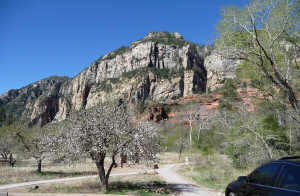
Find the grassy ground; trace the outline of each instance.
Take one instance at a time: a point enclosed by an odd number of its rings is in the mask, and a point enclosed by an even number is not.
[[[24,164],[18,165],[14,167],[6,166],[0,166],[0,185],[18,183],[31,181],[46,180],[62,178],[68,177],[72,177],[92,175],[98,175],[98,171],[96,165],[91,161],[82,162],[75,165],[52,165],[45,163],[42,167],[42,172],[40,173],[36,172],[36,168],[35,163],[28,159]],[[117,167],[112,170],[112,173],[123,173],[137,171],[143,171],[147,169],[132,167],[134,168],[123,168]]]
[[[184,154],[180,156],[179,155],[178,153],[172,152],[163,152],[165,153],[161,153],[157,155],[157,156],[159,163],[164,164],[169,164],[183,162],[185,161],[185,154]]]
[[[217,191],[224,191],[228,183],[237,179],[238,176],[247,175],[254,168],[244,169],[237,169],[233,167],[230,159],[222,155],[209,155],[203,156],[199,153],[185,153],[180,156],[176,153],[163,153],[158,155],[158,162],[165,164],[184,162],[186,156],[189,157],[189,166],[184,165],[177,171],[182,175],[187,177],[202,186]],[[69,177],[88,175],[97,175],[97,169],[94,163],[88,161],[83,163],[75,165],[58,166],[44,165],[42,174],[35,172],[36,168],[32,163],[30,164],[19,166],[13,168],[8,166],[0,166],[0,184],[8,184],[39,180],[51,179]],[[167,194],[172,192],[158,175],[140,174],[141,175],[127,176],[115,176],[110,178],[109,185],[110,191],[106,192],[109,194],[123,194],[144,195]],[[98,178],[88,180],[56,184],[40,185],[38,189],[32,187],[22,188],[9,191],[40,193],[99,193],[100,187],[100,182]],[[135,168],[114,168],[111,173],[120,173],[136,171],[142,172],[148,169],[140,168],[138,164]]]
[[[97,174],[97,169],[94,163],[90,162],[86,162],[79,164],[75,165],[57,166],[46,164],[42,165],[42,172],[40,173],[36,172],[36,166],[30,160],[20,165],[16,165],[15,167],[5,166],[0,166],[0,184],[10,184],[31,181],[44,180],[60,178],[71,177],[90,175],[94,175]]]
[[[52,165],[44,161],[42,167],[42,172],[40,173],[36,172],[36,164],[34,160],[25,160],[21,162],[19,160],[15,166],[16,167],[4,166],[0,166],[0,185],[18,183],[32,181],[45,180],[56,179],[60,178],[81,176],[92,175],[97,175],[98,173],[97,169],[95,165],[92,161],[88,161],[74,165]],[[165,164],[174,163],[180,161],[184,161],[178,159],[178,154],[174,153],[164,153],[159,155],[159,162]],[[112,173],[120,173],[136,171],[141,171],[148,170],[137,165],[132,168],[120,168],[120,167],[112,169]]]
[[[62,165],[56,166],[48,164],[45,162],[42,167],[42,173],[35,172],[36,169],[35,162],[31,160],[27,160],[21,164],[20,163],[14,167],[6,166],[0,166],[0,184],[10,184],[31,181],[44,180],[60,178],[93,175],[97,175],[98,173],[96,166],[93,162],[89,161],[74,165]],[[136,171],[142,173],[138,175],[116,176],[110,177],[109,184],[109,191],[105,194],[136,195],[167,195],[171,192],[164,181],[157,175],[153,172],[142,174],[144,171],[148,171],[151,169],[142,165],[128,165],[123,168],[117,167],[118,168],[113,168],[112,173],[124,173]],[[98,177],[93,179],[67,182],[63,183],[55,183],[32,186],[6,190],[6,191],[20,193],[68,193],[94,193],[98,194],[101,192],[100,187],[100,181]]]
[[[124,195],[146,195],[144,196],[153,195],[167,195],[171,193],[166,184],[158,175],[148,174],[138,174],[140,175],[122,176],[112,176],[109,181],[109,190],[105,194]],[[93,193],[97,193],[101,192],[99,178],[94,178],[96,179],[92,179],[77,181],[62,183],[56,183],[40,185],[38,187],[26,187],[15,189],[11,189],[10,192],[33,193]]]
[[[251,172],[253,168],[243,169],[238,169],[234,168],[230,159],[223,155],[210,155],[202,156],[198,154],[189,154],[189,158],[190,162],[188,166],[184,165],[179,169],[179,173],[191,179],[202,186],[212,189],[212,190],[224,192],[226,187],[231,181],[236,180],[238,176],[243,176],[247,175]]]

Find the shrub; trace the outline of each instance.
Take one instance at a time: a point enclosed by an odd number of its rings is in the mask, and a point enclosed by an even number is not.
[[[138,103],[136,107],[136,108],[138,112],[138,113],[142,114],[149,105],[149,103],[147,102],[142,101]]]
[[[129,51],[131,51],[131,48],[127,46],[122,46],[116,50],[113,51],[106,55],[108,56],[105,57],[103,56],[98,59],[98,61],[103,60],[110,60],[114,58],[118,55],[121,55]]]
[[[237,90],[237,87],[234,80],[230,78],[228,79],[227,79],[223,86],[221,88],[222,96],[219,101],[219,108],[233,109],[235,103],[241,100],[240,96],[239,95],[236,90]]]
[[[5,110],[1,105],[0,107],[0,126],[1,128],[3,121],[4,123],[6,119]]]

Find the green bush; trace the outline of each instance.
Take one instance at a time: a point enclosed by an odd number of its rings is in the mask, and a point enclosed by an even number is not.
[[[0,128],[4,122],[5,122],[6,118],[5,110],[1,105],[0,108]]]
[[[96,91],[103,91],[107,93],[111,92],[113,90],[112,88],[112,84],[111,86],[110,81],[112,80],[108,79],[100,83],[96,84]]]
[[[172,107],[168,105],[164,105],[162,106],[164,110],[166,113],[170,113],[172,111]]]
[[[123,72],[121,76],[122,77],[124,77],[130,79],[134,77],[138,74],[143,73],[143,68],[139,69],[135,69],[131,71],[127,72]]]
[[[222,96],[219,101],[219,108],[223,109],[227,109],[231,110],[235,107],[235,103],[239,101],[241,101],[241,99],[238,93],[237,92],[237,86],[234,80],[230,78],[228,79],[227,79],[223,86],[221,88]]]
[[[126,46],[121,46],[121,47],[116,50],[115,50],[111,52],[105,57],[103,56],[98,59],[98,61],[103,60],[110,60],[114,58],[118,55],[121,55],[132,50],[130,47]]]
[[[163,148],[168,152],[173,151],[177,152],[181,154],[188,146],[188,131],[183,127],[179,125],[179,126],[174,127],[172,128],[168,128],[165,132],[165,140],[163,144]]]
[[[142,101],[138,103],[136,107],[138,113],[141,114],[142,114],[149,105],[149,103],[147,102]]]

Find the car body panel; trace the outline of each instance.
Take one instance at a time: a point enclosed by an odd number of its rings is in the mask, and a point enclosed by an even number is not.
[[[300,186],[299,182],[300,180],[300,175],[296,174],[287,177],[291,178],[297,183],[293,184],[288,184],[287,189],[283,188],[280,188],[280,179],[283,179],[282,175],[284,175],[283,172],[286,165],[290,165],[297,166],[297,171],[298,173],[300,170],[300,159],[295,160],[297,161],[291,160],[283,160],[273,161],[265,164],[257,168],[247,176],[246,182],[241,182],[237,180],[230,183],[226,188],[225,195],[228,196],[230,192],[234,193],[238,196],[300,196],[300,190],[296,187]],[[262,176],[273,180],[266,181],[268,185],[260,184],[259,185],[259,181],[253,181],[251,184],[251,176],[255,174],[255,172],[259,173],[259,171],[265,171],[259,169],[264,168],[268,168],[268,166],[272,166],[274,165],[280,165],[277,170],[273,169],[273,173],[261,172],[263,174],[272,174],[272,177],[266,175],[262,175]],[[288,188],[293,189],[293,188],[298,190],[289,190]],[[283,182],[286,184],[286,181]],[[299,171],[298,170],[299,166]],[[291,171],[290,172],[291,175]]]
[[[260,196],[299,196],[300,194],[300,192],[296,191],[289,190],[277,188],[278,187],[265,187],[261,189],[261,191]]]

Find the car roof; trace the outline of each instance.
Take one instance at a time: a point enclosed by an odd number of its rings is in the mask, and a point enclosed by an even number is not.
[[[280,159],[276,161],[272,161],[274,162],[287,163],[291,163],[295,164],[300,165],[300,156],[296,156],[294,157],[285,157]]]

